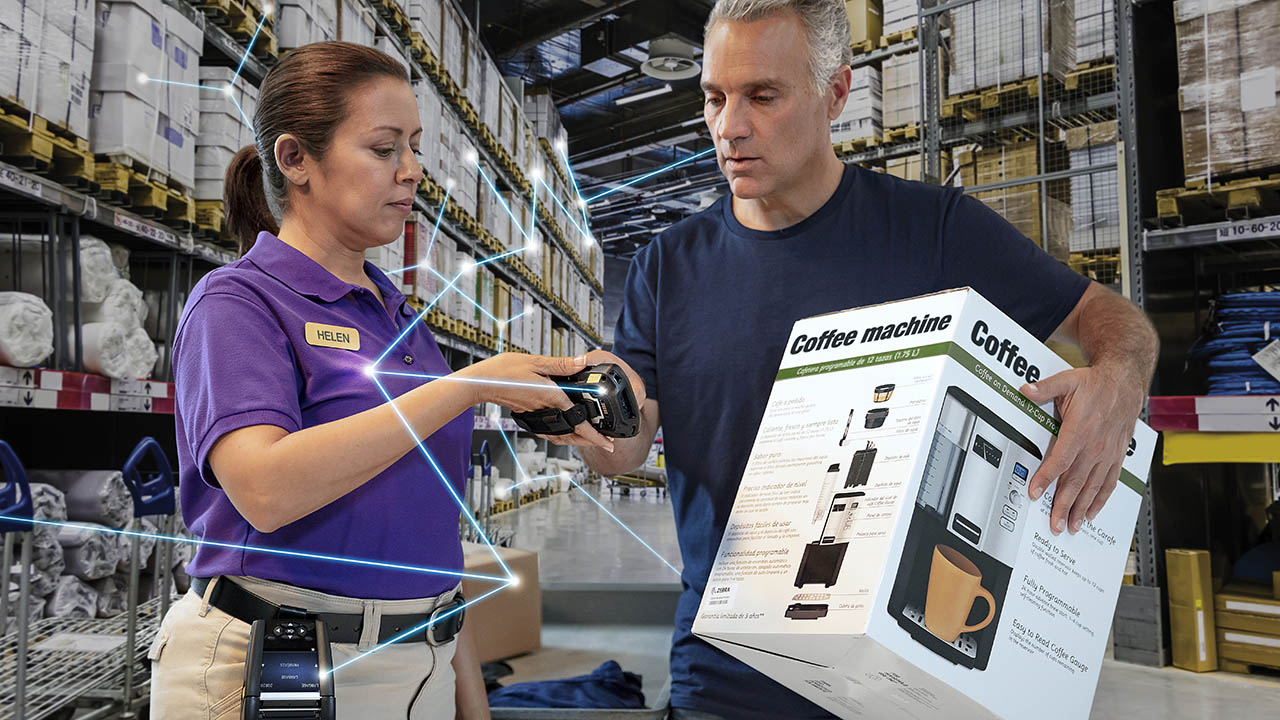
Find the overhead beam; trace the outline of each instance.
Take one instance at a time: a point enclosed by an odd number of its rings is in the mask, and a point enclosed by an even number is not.
[[[645,77],[640,70],[636,69],[621,74],[615,77],[578,91],[554,101],[557,108],[568,106],[607,91]]]
[[[569,31],[582,27],[636,2],[636,0],[615,0],[599,8],[585,7],[576,12],[554,17],[526,32],[516,32],[503,28],[500,37],[491,37],[491,45],[494,52],[498,57],[507,57],[526,50]],[[504,36],[509,34],[517,36],[508,40]]]

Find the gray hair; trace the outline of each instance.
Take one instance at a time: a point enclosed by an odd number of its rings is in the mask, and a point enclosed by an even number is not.
[[[806,32],[808,43],[809,68],[816,93],[820,96],[824,94],[832,77],[842,65],[850,64],[852,57],[850,30],[844,4],[841,0],[717,0],[704,27],[704,36],[710,32],[715,24],[724,21],[752,22],[790,11],[797,13]]]

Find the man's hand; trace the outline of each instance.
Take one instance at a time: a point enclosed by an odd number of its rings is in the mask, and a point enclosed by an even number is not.
[[[637,402],[636,408],[644,408],[647,397],[645,386],[643,381],[631,367],[615,355],[603,350],[593,350],[584,355],[586,367],[607,363],[617,364],[626,375],[631,386]],[[581,436],[581,432],[573,434],[555,436],[543,435],[538,436],[554,444],[570,446],[600,446],[613,453],[612,440],[607,448],[598,443],[589,441]],[[590,426],[589,421],[581,424]]]
[[[1038,405],[1054,400],[1061,422],[1057,439],[1029,484],[1029,497],[1037,501],[1054,479],[1058,480],[1051,516],[1051,531],[1057,534],[1068,528],[1075,534],[1087,519],[1093,520],[1110,497],[1118,482],[1124,457],[1145,397],[1147,378],[1134,378],[1123,368],[1094,366],[1065,371],[1021,388],[1023,394]]]

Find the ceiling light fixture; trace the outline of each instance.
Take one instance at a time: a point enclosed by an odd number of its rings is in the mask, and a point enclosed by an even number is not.
[[[615,100],[615,104],[620,105],[625,105],[634,102],[670,93],[673,89],[669,83],[658,88],[619,98]]]
[[[644,74],[662,80],[684,80],[699,76],[701,69],[699,65],[693,58],[694,50],[690,44],[674,36],[667,36],[650,41],[648,58],[642,63],[641,70]]]

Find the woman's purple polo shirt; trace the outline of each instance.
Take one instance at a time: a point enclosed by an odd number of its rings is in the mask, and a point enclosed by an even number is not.
[[[195,535],[206,540],[461,571],[458,505],[436,472],[416,448],[364,485],[308,516],[266,535],[253,529],[230,502],[208,465],[208,453],[218,438],[234,430],[260,424],[276,425],[290,432],[351,416],[386,402],[365,370],[414,320],[416,314],[382,272],[365,262],[365,270],[386,299],[386,309],[369,290],[344,282],[299,251],[264,231],[246,256],[205,276],[193,289],[178,327],[173,351],[181,503],[184,520]],[[345,596],[374,599],[396,599],[435,596],[457,585],[455,577],[273,555],[201,545],[187,570],[193,577],[252,576]],[[470,409],[428,438],[424,444],[459,495],[463,492],[471,445],[473,415]],[[419,322],[381,362],[381,369],[442,375],[451,372],[426,325]],[[307,336],[308,322],[358,331],[359,350],[340,348],[341,334]],[[424,383],[422,379],[379,375],[388,393],[395,398]]]

